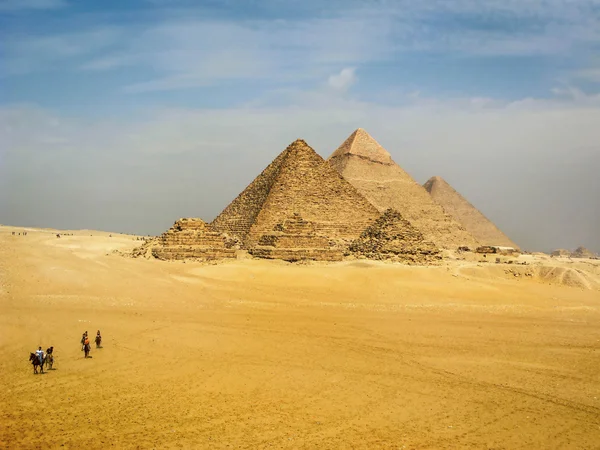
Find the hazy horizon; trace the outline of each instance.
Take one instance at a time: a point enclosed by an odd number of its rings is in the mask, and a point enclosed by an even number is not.
[[[181,217],[199,217],[209,222],[294,140],[301,137],[325,159],[357,128],[365,128],[420,185],[435,174],[442,177],[524,249],[545,251],[583,246],[600,253],[600,32],[600,2],[593,0],[572,3],[556,0],[470,2],[465,0],[415,2],[374,0],[331,1],[325,5],[312,1],[194,2],[186,0],[134,0],[125,3],[111,0],[98,4],[59,0],[0,0],[0,86],[0,224],[68,229],[92,229],[150,235],[160,234]]]

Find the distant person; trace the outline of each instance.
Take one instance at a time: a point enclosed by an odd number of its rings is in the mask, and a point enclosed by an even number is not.
[[[84,342],[84,346],[85,358],[87,358],[90,352],[90,344],[88,336],[86,334]]]
[[[96,346],[98,349],[101,345],[102,338],[101,335],[100,330],[98,330],[97,333],[95,340]]]
[[[81,350],[83,351],[84,349],[85,341],[87,336],[85,331],[82,335],[82,337],[80,342],[82,346]]]
[[[41,346],[39,346],[38,351],[37,349],[36,354],[39,360],[41,366],[43,364],[44,358],[44,353]]]
[[[46,363],[49,368],[52,369],[53,363],[53,346],[50,346],[46,351]]]

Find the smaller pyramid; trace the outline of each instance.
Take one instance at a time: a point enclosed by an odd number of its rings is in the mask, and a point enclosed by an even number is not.
[[[552,257],[569,257],[571,256],[571,252],[569,250],[565,249],[557,249],[551,252],[551,254]]]
[[[497,228],[494,224],[452,187],[442,178],[438,176],[434,176],[425,183],[424,187],[438,204],[459,223],[484,246],[498,246],[511,247],[516,249],[520,248],[516,244]]]
[[[587,258],[591,259],[596,257],[596,255],[585,247],[580,246],[570,255],[574,258]]]
[[[134,250],[134,256],[142,256],[149,251],[154,258],[162,260],[181,260],[190,259],[211,260],[229,258],[235,258],[237,243],[235,239],[231,239],[222,233],[214,231],[209,224],[198,218],[184,218],[176,221],[171,228],[160,236],[145,244],[141,248]]]
[[[421,232],[414,228],[399,212],[392,209],[388,209],[350,245],[350,251],[358,256],[363,256],[370,259],[399,261],[408,264],[418,264],[423,265],[434,264],[442,259],[441,252],[432,242],[426,241]]]
[[[306,260],[331,261],[339,261],[343,259],[343,253],[335,247],[335,243],[331,241],[326,237],[317,233],[315,222],[305,221],[298,213],[294,213],[292,216],[275,225],[272,231],[264,234],[260,237],[257,244],[249,250],[250,254],[256,257],[271,259],[279,259],[291,262]]]

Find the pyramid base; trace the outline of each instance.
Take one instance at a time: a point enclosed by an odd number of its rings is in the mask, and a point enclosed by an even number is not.
[[[294,249],[272,248],[256,247],[248,251],[252,256],[265,259],[278,259],[290,262],[295,262],[304,260],[323,261],[340,261],[344,258],[342,252],[334,249],[310,249],[308,248]]]

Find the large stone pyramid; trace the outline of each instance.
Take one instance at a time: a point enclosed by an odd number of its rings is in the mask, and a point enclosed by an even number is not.
[[[440,177],[431,177],[423,186],[429,192],[433,199],[443,207],[445,211],[451,215],[469,231],[482,245],[493,246],[501,246],[512,247],[518,249],[519,247],[503,233],[487,218],[444,180]]]
[[[312,253],[327,241],[326,251],[332,246],[343,249],[380,215],[378,211],[303,140],[297,140],[285,149],[211,224],[215,230],[234,236],[240,240],[244,248],[251,249],[273,244],[279,253],[284,252],[283,242],[286,248],[311,248]],[[294,233],[282,228],[282,224],[300,221],[310,223],[310,226],[295,226]],[[257,256],[261,256],[261,252],[257,250]]]
[[[467,230],[446,213],[441,206],[436,203],[422,186],[392,160],[391,155],[363,129],[357,129],[328,159],[330,164],[381,212],[391,208],[396,210],[418,230],[422,233],[425,239],[432,242],[441,248],[455,249],[461,246],[476,247],[479,243]]]

